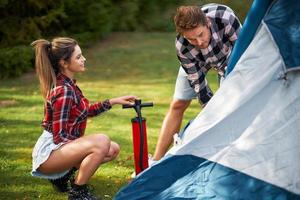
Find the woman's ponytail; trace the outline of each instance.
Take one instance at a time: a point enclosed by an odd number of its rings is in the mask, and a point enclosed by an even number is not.
[[[52,47],[51,42],[48,41],[43,39],[41,39],[34,41],[31,45],[35,47],[35,64],[36,72],[39,78],[41,92],[45,100],[52,87],[56,85],[56,74],[50,60]]]
[[[45,99],[49,93],[52,88],[56,86],[56,77],[58,73],[59,73],[61,69],[60,62],[62,60],[69,62],[74,51],[76,45],[78,45],[77,41],[71,38],[63,37],[54,38],[51,43],[44,39],[40,39],[33,42],[31,45],[35,47],[35,65],[37,74],[39,78],[41,89],[42,94]]]

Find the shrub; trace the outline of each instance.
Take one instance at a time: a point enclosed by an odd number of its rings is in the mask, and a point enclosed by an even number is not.
[[[109,0],[100,0],[82,1],[66,0],[64,6],[65,7],[64,11],[66,15],[66,19],[61,22],[65,28],[66,33],[70,35],[84,35],[80,37],[87,38],[92,38],[95,36],[99,36],[96,38],[101,38],[105,36],[112,31],[115,18],[115,14],[112,2]]]
[[[18,76],[33,66],[32,61],[33,60],[32,51],[28,44],[34,40],[41,38],[52,38],[56,36],[64,36],[76,38],[82,46],[87,46],[115,31],[174,31],[174,27],[172,18],[176,11],[177,5],[190,4],[202,4],[212,2],[217,2],[229,5],[234,9],[242,21],[252,1],[244,0],[239,1],[221,0],[129,0],[91,0],[87,1],[69,0],[48,0],[34,1],[0,0],[0,63],[1,69],[0,74],[0,78]],[[28,47],[21,46],[28,45]]]
[[[1,67],[0,74],[0,78],[8,78],[18,76],[25,72],[29,71],[29,70],[34,68],[33,53],[34,55],[34,53],[31,47],[25,46],[15,46],[17,47],[5,48],[1,48],[0,51],[0,69]]]
[[[117,20],[115,20],[114,25],[114,30],[121,31],[133,31],[137,29],[140,25],[138,22],[139,7],[138,0],[116,0],[115,2],[114,0],[114,5],[116,17]]]
[[[170,0],[154,0],[150,1],[146,0],[139,0],[139,7],[140,7],[138,16],[138,22],[141,26],[142,30],[151,31],[172,31],[175,29],[173,25],[173,21],[172,18],[176,11],[176,6],[180,4],[180,1],[182,4],[182,1],[178,0],[168,1]]]

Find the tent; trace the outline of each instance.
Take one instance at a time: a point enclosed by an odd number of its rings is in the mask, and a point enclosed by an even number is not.
[[[163,199],[174,200],[225,199],[273,200],[300,199],[300,73],[299,69],[300,65],[300,0],[254,0],[246,19],[240,36],[233,51],[227,71],[227,77],[217,92],[207,105],[188,127],[184,132],[181,143],[171,148],[162,160],[136,177],[130,184],[122,188],[115,196],[114,200],[159,200]]]

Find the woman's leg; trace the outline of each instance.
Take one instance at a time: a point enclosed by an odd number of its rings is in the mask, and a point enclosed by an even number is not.
[[[58,149],[52,152],[49,157],[48,160],[41,165],[38,170],[46,174],[49,174],[63,171],[71,168],[80,164],[77,177],[76,176],[75,184],[80,185],[86,184],[90,178],[95,172],[101,163],[102,163],[109,153],[111,142],[109,138],[105,135],[101,134],[97,134],[95,135],[85,136],[77,139],[62,146]]]
[[[110,147],[108,154],[107,154],[102,163],[108,162],[114,160],[118,155],[120,151],[120,148],[118,144],[112,141]]]

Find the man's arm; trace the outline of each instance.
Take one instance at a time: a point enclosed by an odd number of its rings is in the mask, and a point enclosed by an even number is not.
[[[230,13],[225,21],[226,21],[225,25],[225,34],[228,38],[232,45],[233,46],[238,37],[239,34],[241,29],[241,24],[239,20],[236,15],[232,12],[230,12]]]
[[[240,32],[242,26],[239,20],[232,10],[228,8],[229,9],[224,10],[222,14],[223,18],[222,17],[222,22],[224,26],[224,33],[223,37],[227,38],[228,43],[227,41],[225,44],[226,45],[230,48],[230,52],[227,55],[226,61],[222,63],[217,67],[221,69],[226,69],[228,62],[229,57]]]

